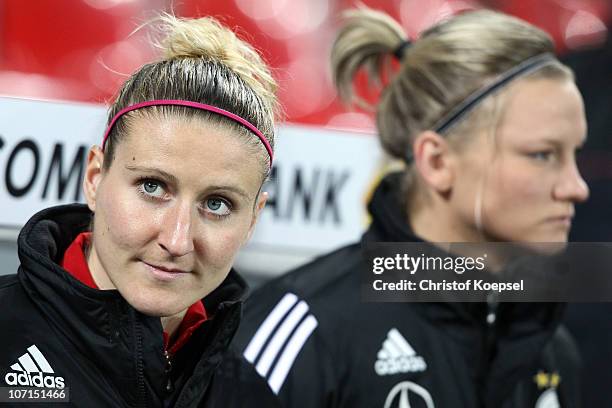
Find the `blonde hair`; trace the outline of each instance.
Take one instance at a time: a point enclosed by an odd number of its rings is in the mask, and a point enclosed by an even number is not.
[[[273,148],[275,134],[274,123],[279,110],[275,93],[277,86],[268,67],[252,46],[238,38],[236,34],[211,17],[184,19],[165,14],[154,21],[154,26],[162,36],[162,40],[157,40],[153,43],[162,50],[162,59],[142,66],[124,83],[109,111],[108,118],[109,122],[118,112],[128,106],[146,101],[161,99],[175,99],[210,104],[240,116],[255,125],[264,135]],[[229,126],[237,131],[260,158],[264,178],[268,174],[270,159],[260,141],[242,126],[222,116],[209,112],[178,106],[157,106],[137,110],[122,116],[113,129],[106,144],[106,154],[111,157],[104,164],[107,169],[112,162],[114,150],[129,130],[130,118],[151,113],[165,115],[171,114],[200,118]]]
[[[366,68],[370,82],[384,87],[377,108],[377,126],[382,147],[393,157],[404,159],[411,150],[413,141],[420,132],[430,129],[463,100],[501,74],[530,58],[545,53],[554,53],[554,45],[549,35],[524,21],[501,13],[485,10],[469,12],[455,16],[427,30],[404,51],[397,74],[391,71],[393,54],[408,38],[401,26],[385,13],[363,7],[345,12],[346,22],[339,32],[333,45],[331,57],[333,78],[341,97],[348,103],[364,103],[355,93],[353,85],[354,76],[362,68]],[[493,123],[492,117],[499,117],[499,99],[504,92],[487,98],[457,126],[450,131],[448,137],[457,144],[474,126]],[[551,62],[527,77],[574,79],[571,70],[553,58]],[[414,180],[413,166],[407,166],[406,188],[411,191]],[[385,85],[384,78],[391,78]]]

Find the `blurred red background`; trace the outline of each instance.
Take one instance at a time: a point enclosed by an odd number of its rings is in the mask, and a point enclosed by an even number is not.
[[[357,3],[351,0],[183,0],[177,3],[165,0],[39,0],[35,1],[5,0],[0,3],[0,94],[27,97],[81,101],[100,103],[110,99],[119,85],[134,69],[155,57],[155,53],[148,45],[147,30],[133,31],[160,11],[171,11],[180,16],[213,15],[234,28],[259,49],[274,69],[281,86],[280,96],[289,122],[339,127],[370,128],[373,122],[369,115],[347,111],[337,101],[329,78],[328,55],[341,10]],[[400,21],[412,37],[433,23],[457,11],[481,7],[495,8],[521,17],[547,30],[555,39],[560,53],[597,46],[605,42],[612,9],[609,0],[363,0],[364,4],[388,12]]]

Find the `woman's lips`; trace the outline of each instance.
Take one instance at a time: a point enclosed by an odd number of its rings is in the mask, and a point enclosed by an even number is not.
[[[189,273],[190,272],[172,266],[160,265],[151,264],[144,261],[141,261],[145,267],[146,270],[155,278],[159,280],[165,281],[169,281],[177,279]]]
[[[559,224],[565,227],[570,228],[572,223],[573,216],[563,216],[553,217],[549,218],[549,221],[554,223]]]

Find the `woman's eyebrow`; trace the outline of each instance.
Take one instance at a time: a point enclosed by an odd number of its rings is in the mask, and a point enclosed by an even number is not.
[[[127,165],[126,164],[125,168],[130,171],[135,172],[140,172],[155,173],[161,176],[168,181],[174,184],[178,184],[178,180],[177,177],[160,169],[141,166]]]
[[[210,186],[206,188],[206,191],[230,191],[234,193],[243,197],[245,199],[250,201],[251,197],[247,192],[240,188],[235,186],[227,185],[213,185],[215,186]]]
[[[561,139],[553,137],[546,137],[544,138],[539,140],[536,142],[559,148],[563,146],[566,142],[566,140]],[[586,141],[586,135],[579,140],[577,142],[577,146],[581,147],[582,146],[583,146]]]

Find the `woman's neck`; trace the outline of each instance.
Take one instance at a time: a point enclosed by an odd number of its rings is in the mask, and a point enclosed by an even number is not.
[[[100,290],[109,290],[116,289],[115,285],[113,284],[108,275],[104,270],[96,251],[91,242],[85,249],[85,254],[87,261],[88,267],[95,283]]]
[[[485,241],[483,234],[478,232],[475,226],[469,226],[467,222],[447,208],[442,203],[432,200],[415,208],[408,208],[407,213],[407,218],[413,232],[417,236],[426,241],[434,243],[437,242],[443,243],[462,242],[481,242]]]
[[[171,316],[161,317],[161,322],[164,332],[166,332],[170,339],[175,334],[181,323],[186,313],[187,309],[186,309],[176,314]]]
[[[414,234],[425,241],[432,243],[453,243],[462,244],[450,246],[443,245],[444,249],[456,255],[467,256],[481,256],[486,253],[487,260],[486,264],[487,270],[494,272],[501,270],[508,260],[505,247],[501,246],[497,242],[493,242],[483,232],[478,230],[475,224],[462,219],[441,203],[431,202],[416,209],[408,209],[408,220]]]

